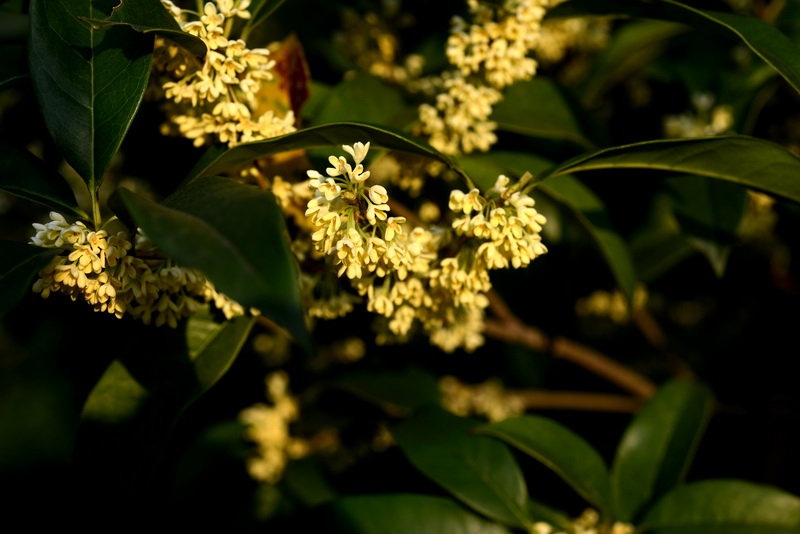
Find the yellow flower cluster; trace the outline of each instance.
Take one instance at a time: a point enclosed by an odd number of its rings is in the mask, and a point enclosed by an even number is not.
[[[164,107],[169,121],[163,128],[165,133],[175,133],[194,140],[195,146],[220,142],[233,146],[240,143],[265,139],[294,131],[294,117],[291,111],[283,118],[277,117],[272,110],[254,117],[255,98],[264,81],[273,79],[272,68],[275,62],[269,58],[269,51],[263,48],[249,49],[242,39],[228,39],[233,17],[250,18],[247,8],[251,0],[218,0],[206,3],[199,20],[183,21],[192,12],[178,8],[168,0],[161,1],[175,16],[183,30],[203,40],[209,49],[202,65],[198,65],[184,50],[163,40],[158,41],[154,55],[155,80],[167,102]]]
[[[634,534],[635,530],[634,526],[628,523],[616,522],[609,527],[605,527],[600,524],[600,517],[597,511],[592,509],[586,509],[582,515],[573,521],[573,528],[572,532],[575,534]],[[530,534],[567,534],[566,532],[544,522],[535,522],[530,529]]]
[[[466,417],[473,415],[482,416],[493,422],[521,415],[525,412],[525,404],[519,396],[508,393],[501,382],[497,378],[490,379],[483,383],[474,385],[466,384],[452,376],[443,376],[439,382],[439,388],[442,395],[442,403],[443,407],[454,414]]]
[[[217,292],[212,284],[198,271],[180,266],[160,255],[143,235],[137,236],[135,251],[129,235],[123,231],[110,236],[106,230],[92,230],[79,220],[71,224],[59,213],[51,211],[49,224],[33,223],[37,233],[31,240],[32,244],[41,247],[58,249],[59,253],[39,274],[39,279],[34,283],[33,290],[46,298],[52,293],[64,293],[74,300],[83,300],[99,312],[107,312],[120,318],[126,313],[147,324],[177,326],[178,320],[194,313],[206,302],[211,302],[229,318],[245,313],[240,305]]]
[[[506,0],[499,9],[477,0],[467,0],[472,20],[471,25],[459,17],[455,17],[452,31],[448,39],[446,52],[450,63],[457,67],[464,76],[479,74],[493,87],[500,90],[517,81],[531,78],[536,72],[537,62],[528,55],[538,44],[540,37],[541,24],[550,0]]]
[[[268,375],[265,380],[267,397],[271,402],[271,406],[259,403],[243,410],[239,415],[239,420],[248,427],[245,433],[246,438],[256,444],[256,452],[247,462],[247,470],[252,478],[259,481],[272,484],[276,483],[281,477],[289,460],[304,457],[309,451],[308,443],[304,440],[292,437],[289,431],[289,424],[297,420],[299,413],[297,402],[288,392],[288,375],[284,372],[280,371]]]
[[[630,310],[627,300],[619,290],[612,292],[599,290],[592,293],[588,296],[579,300],[576,304],[576,312],[580,315],[594,315],[607,317],[617,324],[624,324],[628,322],[630,318]],[[637,285],[634,292],[632,307],[634,311],[645,306],[648,296],[647,291],[643,285]]]
[[[730,131],[733,126],[734,120],[731,106],[727,105],[714,106],[714,96],[708,93],[696,93],[691,96],[691,101],[694,111],[688,111],[682,114],[666,116],[664,120],[664,129],[666,137],[675,138],[682,138],[701,137],[719,135]]]
[[[333,263],[338,275],[349,280],[360,296],[366,297],[367,310],[385,318],[380,323],[379,342],[401,341],[409,336],[415,323],[419,323],[434,344],[447,351],[463,348],[471,351],[483,344],[482,327],[488,300],[484,293],[491,289],[489,269],[524,266],[546,251],[539,235],[544,219],[533,207],[533,199],[520,192],[526,181],[510,186],[507,178],[501,176],[494,187],[483,196],[476,190],[467,194],[455,191],[449,206],[458,213],[451,229],[437,227],[405,229],[405,217],[389,217],[388,194],[382,185],[365,185],[371,173],[362,166],[370,143],[342,147],[353,157],[355,168],[343,157],[330,157],[326,176],[313,170],[307,172],[313,195],[306,210],[315,251]],[[328,317],[340,316],[352,310],[352,302],[345,292],[325,291],[316,304],[335,303]],[[314,312],[317,317],[327,316]]]

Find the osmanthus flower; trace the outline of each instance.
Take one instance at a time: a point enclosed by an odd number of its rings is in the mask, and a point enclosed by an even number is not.
[[[36,233],[31,239],[31,244],[41,247],[59,249],[59,253],[41,271],[32,289],[46,299],[53,293],[64,293],[74,300],[83,300],[98,312],[106,312],[120,318],[127,314],[147,324],[177,326],[179,320],[196,312],[207,302],[212,302],[228,318],[245,313],[240,305],[216,291],[213,285],[198,271],[181,266],[159,254],[141,232],[136,236],[135,254],[131,237],[124,230],[111,235],[105,229],[93,230],[80,221],[71,224],[59,213],[51,211],[49,224],[33,223]]]
[[[283,117],[276,116],[274,111],[269,110],[258,116],[253,116],[256,97],[264,82],[272,79],[275,62],[269,58],[269,50],[262,48],[249,49],[243,40],[229,38],[231,17],[249,18],[249,0],[219,0],[205,3],[198,20],[187,20],[196,13],[178,8],[171,2],[162,0],[184,30],[204,41],[208,47],[208,52],[201,64],[180,48],[161,39],[157,40],[154,56],[154,86],[149,93],[166,100],[163,107],[169,120],[162,128],[163,133],[180,135],[194,140],[195,146],[219,142],[233,146],[240,143],[265,139],[294,131],[294,114],[290,111]]]

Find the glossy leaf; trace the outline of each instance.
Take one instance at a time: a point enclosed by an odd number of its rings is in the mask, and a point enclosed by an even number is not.
[[[647,2],[635,0],[572,0],[554,9],[551,14],[552,18],[590,14],[607,15],[613,14],[658,19],[684,23],[694,28],[729,33],[738,38],[791,84],[796,90],[800,91],[800,48],[773,26],[757,18],[699,9],[671,0],[659,0],[655,2]]]
[[[77,2],[65,0],[32,0],[30,8],[31,30],[29,45],[30,72],[45,123],[66,160],[84,180],[92,193],[96,191],[140,104],[149,77],[154,37],[141,35],[126,27],[113,27],[97,31],[77,17],[101,18],[104,14],[95,10],[93,2]]]
[[[404,127],[408,121],[403,119],[403,113],[407,108],[401,93],[397,88],[389,85],[378,78],[364,73],[360,73],[350,78],[346,79],[331,89],[328,93],[325,102],[321,104],[313,118],[312,124],[317,125],[341,122],[356,121],[395,127]]]
[[[339,499],[330,505],[331,520],[328,524],[334,533],[361,534],[508,534],[507,530],[499,525],[487,521],[469,512],[449,499],[425,495],[407,494],[390,494],[386,495],[355,496]]]
[[[619,287],[630,303],[632,302],[637,276],[631,253],[625,241],[613,227],[606,208],[601,199],[591,190],[573,176],[563,175],[547,181],[536,188],[553,198],[569,209],[583,228],[587,231],[605,259]]]
[[[483,426],[475,430],[477,433],[498,438],[538,460],[552,470],[585,499],[605,514],[612,515],[611,498],[607,467],[599,453],[585,440],[567,428],[549,419],[538,416],[523,416]]]
[[[673,202],[674,211],[683,231],[687,234],[695,247],[706,256],[717,275],[721,277],[724,273],[730,248],[737,238],[736,233],[747,206],[747,190],[735,184],[714,180],[704,177],[675,177],[665,182]]]
[[[393,413],[409,413],[428,405],[438,404],[440,400],[439,388],[436,378],[432,375],[417,367],[409,367],[400,372],[392,371],[370,371],[352,372],[335,382],[334,386],[340,388],[379,406]]]
[[[612,489],[620,521],[632,522],[642,507],[668,492],[684,479],[713,408],[713,399],[709,390],[700,384],[683,381],[673,381],[663,386],[647,403],[637,415],[627,429],[618,447],[611,475]]]
[[[661,534],[795,534],[800,531],[800,498],[772,487],[736,480],[708,480],[693,483],[677,489],[660,500],[646,515],[640,526],[643,532]]]
[[[600,169],[622,169],[626,168],[653,169],[704,176],[736,183],[777,196],[800,202],[800,158],[775,143],[751,137],[733,135],[707,138],[650,141],[610,148],[578,156],[537,177],[538,182],[554,176]]]
[[[0,240],[0,317],[5,315],[23,298],[25,294],[32,291],[33,282],[39,270],[46,267],[58,250],[45,248],[12,241]]]
[[[490,120],[498,122],[498,129],[532,136],[571,141],[591,150],[595,145],[586,138],[572,110],[557,85],[547,78],[537,76],[533,80],[516,83],[510,86],[505,93],[504,98],[494,108]]]
[[[51,170],[40,160],[28,152],[16,149],[6,145],[0,144],[0,189],[16,196],[35,202],[66,215],[70,215],[79,218],[86,218],[86,214],[76,206],[74,194],[64,178]]]
[[[468,179],[455,165],[452,160],[420,140],[406,134],[385,128],[361,123],[345,122],[312,127],[267,140],[241,144],[229,149],[219,148],[209,150],[198,162],[190,173],[185,183],[200,177],[222,173],[234,166],[278,153],[301,149],[324,148],[334,148],[338,154],[342,145],[352,145],[356,142],[371,142],[371,148],[381,148],[401,151],[424,156],[445,163]]]
[[[120,2],[112,11],[108,18],[84,18],[97,29],[120,25],[127,26],[138,32],[156,35],[167,38],[182,47],[202,61],[205,57],[208,50],[204,41],[198,37],[185,32],[159,0],[138,0],[134,2]]]
[[[248,308],[253,307],[288,330],[302,347],[311,352],[312,344],[307,333],[300,304],[297,268],[287,242],[283,216],[272,195],[262,190],[227,179],[214,177],[199,181],[179,190],[162,204],[145,199],[125,189],[119,189],[111,199],[112,208],[125,219],[127,213],[159,249],[182,264],[199,269],[211,280],[219,291]]]
[[[478,425],[478,421],[458,417],[438,408],[427,410],[416,417],[390,429],[398,444],[411,463],[420,471],[469,507],[487,516],[512,526],[530,526],[531,521],[526,512],[527,491],[522,474],[510,451],[501,443],[485,437],[471,435],[470,431]]]

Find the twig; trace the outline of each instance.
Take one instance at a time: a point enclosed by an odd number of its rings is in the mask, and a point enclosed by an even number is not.
[[[689,365],[669,348],[668,340],[660,326],[653,316],[644,308],[635,309],[631,316],[632,320],[635,325],[650,344],[657,349],[662,352],[673,374],[677,377],[688,379],[695,379],[696,375]]]
[[[548,391],[508,390],[508,396],[516,399],[528,409],[554,409],[627,413],[634,413],[638,411],[644,399],[622,395],[565,391]]]
[[[574,341],[561,337],[551,339],[541,330],[523,323],[508,307],[499,295],[491,290],[488,294],[491,309],[499,319],[487,319],[484,324],[484,333],[491,337],[505,341],[519,344],[535,350],[548,351],[556,357],[570,361],[604,378],[641,398],[647,398],[653,395],[657,386],[646,377],[624,365],[595,350]]]

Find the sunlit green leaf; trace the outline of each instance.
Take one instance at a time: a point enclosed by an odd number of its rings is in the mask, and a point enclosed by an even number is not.
[[[16,196],[38,203],[58,212],[78,218],[86,218],[86,214],[76,206],[74,194],[63,177],[47,168],[43,162],[28,152],[18,150],[6,145],[0,144],[0,189]]]
[[[29,46],[30,72],[45,123],[65,158],[84,180],[92,193],[97,189],[139,106],[149,77],[154,37],[139,34],[129,28],[120,26],[97,31],[77,17],[102,18],[107,14],[97,10],[94,2],[77,2],[65,0],[32,0],[30,9],[31,31]]]
[[[619,445],[611,474],[612,488],[620,520],[631,522],[643,506],[673,489],[684,477],[693,459],[695,451],[712,411],[713,399],[708,389],[700,384],[682,381],[673,381],[663,386],[646,404],[628,427]]]
[[[122,25],[128,26],[137,32],[150,33],[164,37],[179,45],[201,60],[207,55],[207,47],[203,40],[198,37],[183,31],[177,22],[159,0],[138,0],[134,2],[120,2],[112,11],[110,17],[101,19],[91,18],[85,19],[96,28],[103,28],[111,26]]]
[[[595,506],[605,514],[612,515],[611,498],[607,467],[599,453],[585,440],[567,428],[549,419],[538,416],[523,416],[479,427],[476,432],[480,434],[496,437],[537,459],[557,474],[587,501]]]
[[[326,521],[334,533],[363,534],[508,534],[507,530],[499,525],[487,521],[469,512],[451,500],[427,495],[403,494],[356,496],[340,499],[331,504],[330,511],[332,518],[330,523]]]
[[[660,500],[645,516],[640,526],[643,532],[661,534],[795,534],[800,531],[800,498],[772,487],[736,480],[707,480],[693,483],[677,489]]]
[[[199,269],[211,280],[219,291],[248,308],[253,307],[287,329],[301,346],[310,351],[312,344],[307,333],[300,304],[297,268],[287,241],[283,216],[272,195],[262,190],[230,180],[216,177],[195,182],[179,190],[161,205],[123,189],[118,190],[111,201],[114,210],[123,215],[126,211],[159,249],[182,264]]]
[[[389,429],[409,461],[419,470],[468,506],[485,515],[512,526],[529,526],[531,522],[526,511],[527,489],[519,467],[508,449],[503,444],[489,438],[471,435],[469,431],[479,425],[478,421],[458,417],[437,408],[427,410],[416,417]]]
[[[594,242],[600,250],[610,269],[618,285],[630,303],[632,301],[637,277],[631,254],[625,241],[613,227],[607,210],[601,199],[594,194],[588,187],[572,176],[563,175],[554,178],[538,186],[536,190],[541,191],[550,196],[571,210],[577,220],[589,234]]]
[[[695,247],[706,256],[718,276],[723,276],[731,245],[736,241],[736,231],[745,213],[748,197],[745,189],[735,184],[709,179],[705,177],[677,177],[666,180],[666,185],[671,195],[676,217],[683,231],[687,234]]]
[[[650,141],[610,148],[578,156],[535,178],[538,182],[554,176],[600,169],[653,169],[704,176],[736,183],[800,203],[800,158],[777,144],[765,140],[744,136],[731,135],[707,138]]]
[[[357,371],[349,373],[335,382],[335,386],[393,412],[411,412],[424,406],[438,404],[440,398],[438,384],[435,376],[416,367],[409,367],[400,372],[392,371]]]
[[[48,264],[56,253],[57,249],[49,249],[12,241],[0,240],[0,318],[9,312],[23,297],[26,293],[31,291],[33,282],[38,272]]]
[[[455,165],[452,160],[420,140],[406,134],[382,127],[358,123],[345,122],[318,126],[262,141],[241,144],[229,149],[219,148],[209,149],[198,162],[190,173],[185,183],[200,177],[222,173],[234,166],[278,153],[301,149],[324,148],[335,148],[338,154],[342,145],[352,145],[356,142],[371,142],[371,147],[395,150],[424,156],[444,163],[462,173]]]
[[[572,110],[557,85],[547,78],[537,76],[533,80],[516,83],[508,88],[503,99],[494,107],[491,120],[497,122],[499,129],[531,136],[572,141],[588,149],[594,148],[594,144],[585,136]]]
[[[657,19],[683,23],[695,28],[732,34],[744,43],[788,81],[796,90],[800,91],[800,48],[772,25],[757,18],[699,9],[671,0],[661,0],[650,2],[635,0],[571,0],[553,10],[550,17],[575,16],[588,14],[605,15],[615,14]]]

